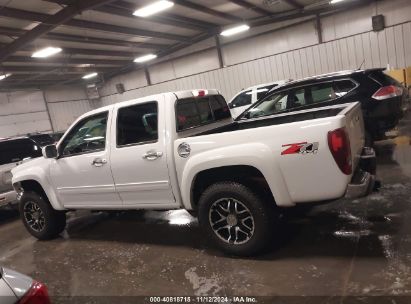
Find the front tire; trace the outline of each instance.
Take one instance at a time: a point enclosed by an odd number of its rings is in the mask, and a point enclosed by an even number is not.
[[[274,212],[274,206],[271,206],[266,203],[246,186],[236,182],[221,182],[209,186],[201,196],[199,202],[199,223],[208,235],[220,249],[229,254],[241,256],[248,256],[256,254],[260,252],[270,243],[273,229],[272,225]]]
[[[20,215],[25,226],[29,233],[40,240],[46,240],[55,238],[63,231],[66,225],[66,216],[64,211],[60,211],[54,210],[46,198],[43,197],[34,192],[24,192],[19,204]]]

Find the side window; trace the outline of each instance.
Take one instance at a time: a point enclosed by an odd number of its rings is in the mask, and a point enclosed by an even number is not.
[[[150,103],[140,104],[118,109],[117,122],[117,146],[121,146],[158,141],[158,111],[156,102],[148,102]]]
[[[257,94],[257,100],[259,100],[267,94],[272,88],[276,86],[277,85],[270,85],[268,86],[267,86],[259,88],[256,90]]]
[[[252,91],[250,90],[240,94],[236,97],[234,99],[230,104],[231,108],[235,108],[244,106],[249,105],[252,103]]]
[[[331,82],[327,82],[329,83],[324,83],[318,84],[311,86],[311,92],[312,102],[315,103],[325,102],[330,100],[335,99],[338,97],[334,89],[333,83]]]
[[[64,139],[61,145],[62,156],[67,156],[103,150],[105,149],[106,135],[108,112],[104,112],[84,119],[77,123],[77,124]]]
[[[307,104],[306,97],[305,98],[306,90],[305,88],[300,88],[292,91],[291,91],[288,102],[288,107],[286,108],[294,108],[303,106]]]
[[[350,80],[338,80],[340,81],[335,81],[334,83],[336,87],[336,92],[334,93],[338,96],[336,97],[341,97],[345,95],[355,88],[356,86],[356,84]]]

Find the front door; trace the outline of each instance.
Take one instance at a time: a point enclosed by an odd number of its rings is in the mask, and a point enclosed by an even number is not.
[[[88,209],[103,208],[112,208],[121,207],[121,200],[116,192],[109,162],[109,145],[107,139],[106,132],[109,119],[109,112],[105,111],[85,118],[79,121],[70,131],[58,147],[59,153],[59,158],[53,161],[50,171],[51,181],[57,190],[57,194],[65,208],[84,208]]]
[[[112,144],[112,152],[110,162],[116,188],[126,208],[171,208],[177,205],[173,194],[168,171],[166,150],[165,147],[166,143],[165,132],[159,132],[159,130],[165,130],[165,117],[162,117],[165,109],[159,110],[160,105],[164,107],[164,103],[160,104],[156,101],[147,100],[147,102],[126,106],[119,107],[114,116],[112,131],[115,135]]]

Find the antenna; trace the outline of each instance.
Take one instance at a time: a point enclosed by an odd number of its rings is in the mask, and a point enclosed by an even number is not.
[[[361,69],[365,62],[365,59],[364,59],[361,64],[357,70],[361,70]]]

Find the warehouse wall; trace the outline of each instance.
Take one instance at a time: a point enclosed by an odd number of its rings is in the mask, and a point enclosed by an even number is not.
[[[411,66],[411,0],[384,0],[362,8],[321,18],[322,25],[323,43],[319,43],[314,21],[298,20],[298,24],[291,27],[289,22],[253,29],[236,41],[240,37],[222,38],[222,50],[225,67],[219,68],[217,52],[214,46],[214,39],[209,39],[176,53],[177,58],[171,59],[152,65],[148,68],[152,84],[148,86],[144,71],[138,70],[118,76],[106,82],[100,91],[102,97],[100,101],[92,102],[86,99],[84,87],[53,88],[44,92],[49,106],[52,123],[55,130],[65,130],[73,120],[83,113],[100,106],[162,92],[198,88],[218,88],[228,100],[241,89],[255,84],[290,78],[296,79],[318,74],[347,69],[357,69],[364,60],[363,68],[391,66],[393,68]],[[377,33],[372,31],[371,15],[384,14],[386,22],[386,30]],[[125,94],[117,94],[114,86],[118,83],[123,83],[126,89]],[[0,116],[0,125],[13,125],[15,120],[4,122],[4,116]],[[21,116],[19,119],[29,125],[33,116]],[[5,112],[1,106],[0,115],[18,111],[10,108]],[[9,100],[2,95],[1,102]],[[46,118],[37,119],[45,124]],[[247,37],[257,33],[257,37]],[[279,29],[282,25],[288,28]],[[33,109],[26,108],[30,113]]]
[[[209,47],[205,52],[198,52],[199,46],[192,47],[198,51],[191,55],[187,54],[177,59],[153,65],[149,69],[152,85],[148,85],[143,71],[137,71],[116,77],[107,82],[101,91],[103,97],[101,103],[105,105],[133,98],[161,92],[197,88],[219,88],[228,100],[241,89],[255,84],[290,78],[295,79],[341,70],[358,68],[363,62],[363,68],[382,67],[395,67],[411,66],[411,0],[386,0],[358,9],[322,18],[323,36],[323,43],[319,44],[314,20],[281,30],[277,30],[266,34],[260,34],[256,37],[233,42],[228,39],[223,40],[224,45],[222,49],[225,68],[219,69],[216,49],[209,49],[210,41],[202,42],[203,47]],[[384,14],[387,28],[382,32],[372,32],[371,15]],[[116,93],[115,83],[124,83],[127,92],[120,95]]]
[[[51,126],[47,111],[46,105],[41,91],[17,91],[19,92],[4,93],[0,93],[0,138],[5,137],[19,135],[36,132],[51,132]]]
[[[47,102],[51,118],[53,125],[54,131],[65,131],[69,127],[71,123],[81,115],[91,110],[100,106],[100,101],[96,105],[94,102],[87,99],[84,87],[64,87],[62,88],[53,88],[46,90],[44,95]]]

